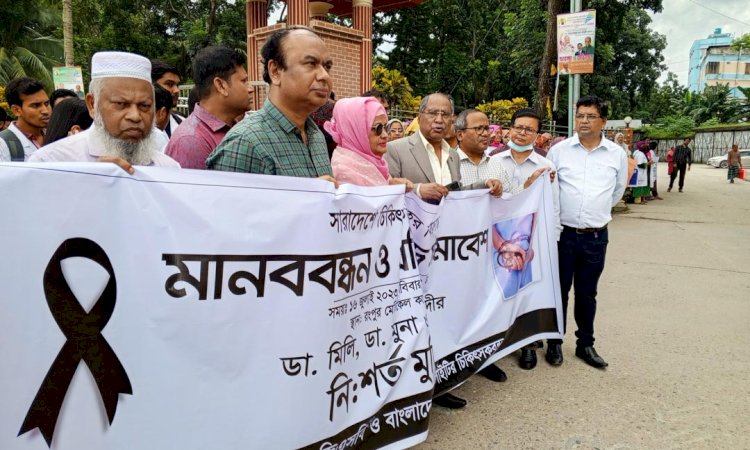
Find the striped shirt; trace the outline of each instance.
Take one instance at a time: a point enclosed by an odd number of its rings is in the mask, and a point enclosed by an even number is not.
[[[304,143],[299,129],[274,105],[267,98],[262,108],[233,127],[206,160],[206,169],[213,170],[313,178],[332,174],[325,138],[312,119],[308,118],[305,123],[308,144]]]
[[[481,180],[496,179],[500,181],[503,187],[503,192],[513,194],[523,191],[523,183],[519,186],[513,184],[511,177],[503,166],[498,157],[484,154],[479,164],[475,164],[464,151],[459,148],[457,152],[459,156],[459,161],[461,176],[461,183],[464,185],[469,185]]]

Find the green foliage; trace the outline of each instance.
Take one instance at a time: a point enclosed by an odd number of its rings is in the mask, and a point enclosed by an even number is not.
[[[375,66],[372,71],[372,88],[384,93],[388,98],[392,106],[402,110],[415,111],[418,109],[419,101],[415,103],[415,99],[412,94],[412,89],[408,80],[397,70],[389,70],[380,66]]]
[[[693,137],[695,134],[695,123],[691,118],[680,115],[672,115],[660,119],[659,124],[644,128],[644,133],[646,137],[654,139],[672,139],[688,137]]]
[[[428,0],[417,7],[379,15],[374,20],[373,39],[375,46],[383,42],[395,44],[384,63],[387,68],[397,68],[411,81],[416,93],[425,94],[437,91],[451,93],[459,106],[469,107],[500,98],[523,97],[532,100],[536,97],[538,76],[546,38],[546,0],[520,0],[509,2],[478,0]],[[597,9],[596,61],[595,74],[582,76],[582,94],[595,94],[611,102],[613,118],[640,109],[640,102],[648,99],[663,69],[661,53],[666,46],[666,38],[649,29],[651,21],[646,10],[661,11],[662,0],[590,0],[583,2],[583,9]],[[568,76],[562,76],[560,88],[560,103],[564,104]],[[557,119],[562,121],[566,112],[561,111]]]
[[[736,50],[742,50],[744,54],[750,53],[750,33],[746,33],[741,36],[734,39],[732,43],[732,47]]]
[[[528,107],[528,101],[523,98],[514,98],[511,100],[497,100],[481,104],[476,107],[477,110],[485,113],[488,117],[491,123],[508,123],[510,120],[513,113],[520,109]]]
[[[12,79],[27,76],[42,80],[48,89],[52,89],[51,68],[56,65],[62,65],[62,41],[53,36],[54,32],[61,27],[61,14],[57,2],[52,2],[48,0],[27,0],[23,6],[7,6],[2,8],[3,17],[0,21],[0,84],[4,85]]]

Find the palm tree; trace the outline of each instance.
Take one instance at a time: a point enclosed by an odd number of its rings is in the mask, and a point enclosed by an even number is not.
[[[65,66],[73,66],[74,62],[73,33],[72,1],[73,0],[63,0],[63,13],[62,17],[63,23],[64,48]]]
[[[40,80],[49,88],[54,87],[50,67],[61,64],[63,55],[61,41],[49,35],[59,23],[59,9],[48,0],[33,0],[18,8],[9,8],[5,10],[3,19],[0,23],[0,85],[5,85],[12,79],[24,76],[32,77]]]

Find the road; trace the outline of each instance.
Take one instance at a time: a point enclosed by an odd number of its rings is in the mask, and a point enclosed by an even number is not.
[[[610,226],[610,240],[605,270],[599,285],[596,350],[611,364],[606,370],[593,369],[574,356],[574,330],[569,330],[563,348],[565,362],[560,368],[547,365],[540,350],[538,367],[528,372],[517,367],[517,353],[498,362],[510,377],[506,383],[494,383],[476,375],[453,393],[470,401],[466,409],[453,411],[433,406],[429,438],[418,449],[667,449],[750,448],[750,332],[750,183],[741,180],[729,185],[724,170],[696,164],[687,175],[684,193],[667,192],[666,164],[659,169],[661,201],[652,201],[645,205],[630,205],[629,211],[616,215]],[[575,328],[570,307],[569,325]]]

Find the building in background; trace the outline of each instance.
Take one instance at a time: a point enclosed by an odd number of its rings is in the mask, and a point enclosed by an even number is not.
[[[706,38],[694,41],[690,51],[690,62],[688,80],[688,89],[693,92],[702,92],[707,86],[728,85],[732,96],[738,98],[744,98],[743,94],[737,87],[750,88],[750,48],[737,50],[732,48],[733,35],[729,33],[722,33],[720,28],[716,28],[714,32]]]
[[[312,29],[323,39],[334,60],[334,64],[331,74],[334,81],[334,90],[339,98],[352,97],[371,89],[372,57],[372,18],[375,13],[389,11],[420,5],[425,0],[334,0],[320,1],[298,0],[284,0],[286,15],[284,21],[269,25],[267,19],[268,0],[246,0],[248,72],[255,92],[254,98],[255,104],[253,109],[258,109],[263,103],[267,95],[267,86],[262,80],[262,68],[260,64],[260,50],[268,37],[275,31],[292,26],[303,26]],[[344,19],[351,19],[352,27],[337,24],[328,21],[329,14]]]

